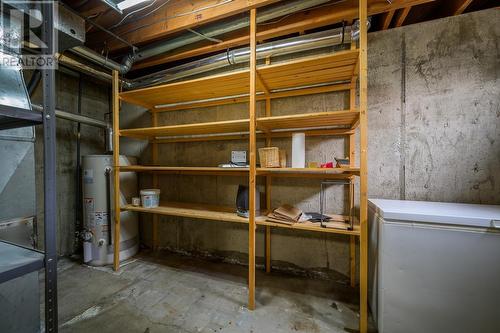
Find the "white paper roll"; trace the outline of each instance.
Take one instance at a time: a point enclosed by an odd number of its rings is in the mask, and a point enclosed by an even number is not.
[[[305,168],[305,133],[294,133],[292,136],[292,168]]]

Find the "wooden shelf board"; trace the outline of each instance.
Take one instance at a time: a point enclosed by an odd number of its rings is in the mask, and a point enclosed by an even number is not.
[[[359,117],[359,111],[329,111],[325,112],[322,112],[303,114],[280,116],[257,118],[257,128],[261,130],[267,131],[304,128],[324,128],[338,126],[348,127],[351,128],[357,124]]]
[[[311,57],[289,61],[289,62],[259,67],[258,71],[262,80],[270,90],[325,83],[335,81],[350,80],[353,75],[355,66],[359,55],[358,50],[346,50],[327,55]]]
[[[120,166],[120,172],[142,172],[166,174],[193,175],[210,175],[233,176],[248,176],[249,168],[232,168],[210,167],[179,167],[157,166],[132,165],[130,166]],[[306,178],[310,177],[329,178],[346,178],[351,177],[354,175],[359,175],[359,168],[257,168],[257,175],[261,176],[266,175],[277,177],[302,177]]]
[[[235,209],[232,207],[192,203],[162,202],[160,206],[155,208],[146,208],[129,205],[121,206],[122,210],[171,216],[201,219],[205,220],[238,223],[248,223],[248,219],[240,217],[235,213]],[[256,224],[262,226],[266,226],[298,230],[320,232],[333,233],[359,236],[359,228],[355,223],[354,230],[348,230],[329,228],[322,228],[319,223],[306,222],[304,223],[297,223],[293,225],[288,225],[270,222],[265,221],[266,216],[260,216],[256,218]]]
[[[162,202],[160,206],[155,208],[146,208],[129,205],[123,206],[122,210],[136,211],[138,212],[149,213],[172,216],[185,217],[216,221],[243,223],[248,223],[248,219],[240,217],[235,213],[235,209],[230,207],[212,205],[189,203],[167,202]]]
[[[178,167],[156,166],[151,166],[134,165],[130,166],[120,166],[120,172],[146,172],[153,173],[170,174],[193,175],[211,175],[234,176],[248,176],[248,168],[232,168],[210,167]]]
[[[346,178],[351,177],[354,175],[359,175],[359,168],[352,168],[347,168],[257,168],[257,175],[268,175],[276,177],[303,177],[336,178]]]
[[[299,129],[302,131],[309,129],[322,128],[327,128],[350,129],[357,126],[359,119],[359,111],[330,111],[324,112],[257,118],[257,129],[261,131],[272,133],[277,130],[288,130]],[[120,130],[120,135],[140,139],[153,139],[160,137],[167,139],[170,137],[189,136],[235,134],[234,139],[241,139],[240,134],[234,133],[247,133],[249,129],[249,119],[235,120],[165,126]]]
[[[124,101],[152,109],[159,105],[179,103],[248,94],[250,70],[241,70],[232,72],[173,83],[133,90],[120,93],[120,98]],[[259,76],[266,87],[271,90],[291,88],[340,81],[349,80],[353,77],[359,53],[358,50],[347,50],[321,56],[308,57],[287,62],[270,65],[265,65],[258,67]],[[257,86],[257,92],[264,92],[265,89],[258,79]]]
[[[144,128],[126,129],[120,131],[120,135],[130,137],[147,139],[157,137],[180,136],[184,135],[221,134],[244,132],[249,130],[249,119],[242,119],[240,120],[220,121],[203,123],[187,124],[164,126]]]
[[[266,221],[266,216],[260,216],[256,218],[256,224],[261,226],[265,226],[282,228],[296,230],[301,230],[318,232],[322,232],[348,235],[359,236],[360,234],[360,230],[359,225],[355,223],[352,230],[339,229],[335,228],[324,228],[320,226],[320,223],[314,223],[309,221],[301,223],[296,223],[292,225],[289,225],[272,222]]]
[[[156,139],[151,139],[151,143],[160,143],[158,144],[169,143],[194,142],[222,141],[235,140],[248,140],[249,134],[247,133],[241,133],[239,134],[225,134],[209,135],[187,136],[164,137]],[[333,129],[313,129],[301,131],[308,137],[329,136],[346,136],[355,134],[355,130],[347,128],[335,128]],[[261,132],[262,131],[257,132],[257,140],[262,140],[268,138],[286,138],[293,137],[291,136],[298,131],[290,130],[291,131]]]

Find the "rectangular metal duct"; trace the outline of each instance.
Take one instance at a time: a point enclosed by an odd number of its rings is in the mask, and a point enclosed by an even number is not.
[[[40,4],[33,2],[27,3],[12,1],[3,1],[1,6],[0,53],[0,105],[0,130],[34,125],[43,122],[40,112],[33,112],[30,99],[22,73],[22,68],[16,61],[21,55],[24,41],[29,40],[29,47],[37,47],[37,38],[27,38],[31,33],[40,36],[40,29],[42,20]],[[58,13],[55,17],[55,27],[57,31],[58,51],[61,52],[66,49],[81,45],[85,42],[85,23],[83,19],[71,12],[63,6],[58,6],[56,2]],[[26,22],[30,22],[30,26],[35,27],[31,31],[25,27]]]
[[[63,6],[54,2],[58,13],[55,17],[54,27],[57,31],[57,39],[58,43],[56,51],[61,52],[67,49],[78,46],[83,45],[85,41],[85,23],[84,19],[73,13]],[[33,2],[27,3],[12,1],[2,1],[3,5],[1,9],[4,11],[13,9],[17,9],[25,15],[25,19],[29,19],[30,25],[33,26],[32,31],[39,35],[42,21],[41,10],[41,4]],[[24,27],[25,37],[29,35],[29,30]]]

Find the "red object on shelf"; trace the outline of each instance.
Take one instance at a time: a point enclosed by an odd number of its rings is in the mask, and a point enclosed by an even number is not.
[[[324,168],[332,168],[334,167],[334,163],[332,162],[326,162],[328,163],[321,164],[321,166],[319,167]]]

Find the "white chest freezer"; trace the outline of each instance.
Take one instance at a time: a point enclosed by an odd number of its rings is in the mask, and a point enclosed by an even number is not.
[[[369,303],[380,333],[500,333],[500,206],[374,199],[369,201]]]

